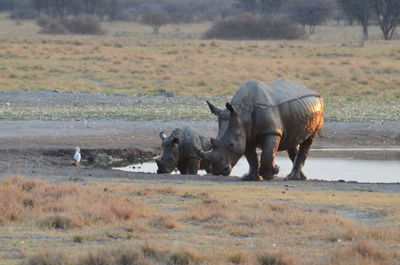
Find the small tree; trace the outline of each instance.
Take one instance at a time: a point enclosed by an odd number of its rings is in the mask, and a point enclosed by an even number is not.
[[[392,38],[397,26],[400,24],[400,0],[369,0],[372,6],[372,8],[377,17],[378,22],[383,34],[385,40],[389,40]]]
[[[337,2],[339,2],[341,9],[345,12],[348,17],[358,21],[362,27],[364,40],[368,40],[369,36],[368,33],[368,29],[370,18],[372,14],[372,11],[370,1],[362,0],[340,0]]]
[[[151,12],[153,13],[148,13],[143,15],[141,22],[146,25],[148,25],[152,27],[154,35],[155,34],[157,34],[162,26],[166,24],[170,21],[169,15],[163,12]]]
[[[331,0],[293,0],[291,5],[289,9],[292,19],[293,19],[304,26],[309,26],[309,33],[313,34],[317,25],[319,25],[323,22],[330,16],[333,9],[333,5]]]

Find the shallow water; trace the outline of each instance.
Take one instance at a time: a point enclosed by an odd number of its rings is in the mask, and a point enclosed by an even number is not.
[[[313,150],[310,155],[303,170],[308,179],[312,179],[332,181],[339,181],[337,180],[364,182],[377,183],[400,183],[400,149],[387,149],[367,148],[365,149],[333,149]],[[278,176],[283,177],[290,173],[293,164],[284,152],[280,152],[274,161],[281,167]],[[140,164],[116,169],[134,172],[139,172],[156,173],[157,166],[155,162],[147,162]],[[230,175],[240,177],[248,172],[248,164],[246,159],[242,157],[233,169]],[[200,171],[199,174],[204,175],[206,171]],[[174,174],[180,173],[177,170]]]

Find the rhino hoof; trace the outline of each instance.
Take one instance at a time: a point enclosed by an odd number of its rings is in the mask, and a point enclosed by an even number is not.
[[[307,178],[302,171],[298,171],[300,172],[292,172],[288,175],[287,175],[286,179],[291,180],[307,180]]]
[[[260,176],[264,176],[262,178],[262,180],[272,180],[274,176],[275,175],[279,173],[279,171],[280,167],[278,165],[274,165],[274,167],[272,169],[266,170],[263,168],[259,168],[258,172]]]

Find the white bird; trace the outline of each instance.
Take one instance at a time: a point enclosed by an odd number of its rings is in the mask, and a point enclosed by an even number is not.
[[[75,150],[76,150],[74,155],[73,158],[75,162],[75,164],[78,168],[82,168],[83,167],[80,163],[81,160],[80,147],[76,147]]]

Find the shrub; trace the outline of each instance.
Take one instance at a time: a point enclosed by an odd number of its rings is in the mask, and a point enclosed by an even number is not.
[[[66,20],[66,26],[71,33],[80,34],[102,34],[104,33],[101,27],[99,20],[92,16],[88,15],[81,14],[81,15],[67,19]]]
[[[94,17],[89,15],[85,15],[81,14],[81,15],[75,17],[61,18],[56,18],[54,19],[46,17],[41,17],[37,22],[41,29],[40,33],[49,34],[67,34],[71,33],[76,34],[103,34],[104,32],[101,27],[99,20]]]
[[[258,255],[257,260],[259,265],[294,265],[295,263],[291,258],[287,256],[287,254],[280,252],[278,253],[265,253],[267,254]]]
[[[37,23],[41,28],[40,33],[47,34],[68,34],[69,32],[68,30],[62,22],[61,19],[53,19],[46,17],[42,17],[38,19]]]
[[[57,215],[58,216],[50,216],[43,219],[39,221],[39,225],[43,227],[53,228],[58,229],[68,229],[72,227],[73,225],[71,218]]]
[[[261,17],[250,14],[245,14],[240,16],[214,23],[211,28],[205,33],[204,38],[207,39],[253,39],[257,40],[262,39],[298,39],[304,35],[304,30],[294,24],[284,17]]]

